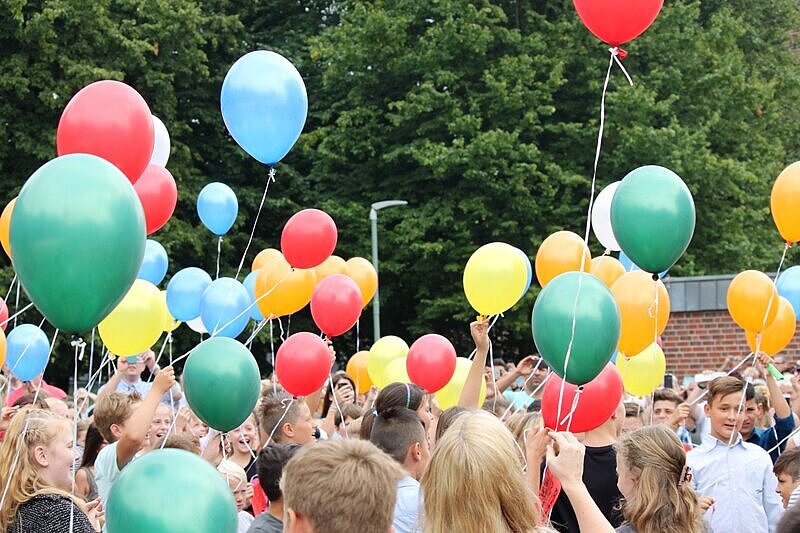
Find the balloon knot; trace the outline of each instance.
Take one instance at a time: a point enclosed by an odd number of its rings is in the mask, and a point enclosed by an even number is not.
[[[79,335],[75,334],[73,334],[71,342],[71,346],[76,347],[81,347],[85,346],[85,342]]]
[[[787,240],[785,244],[786,248],[787,249],[788,249],[792,247],[792,243],[788,241]]]
[[[618,47],[614,47],[612,50],[612,54],[616,55],[620,60],[624,60],[627,57],[628,53],[627,51],[623,49]]]
[[[652,275],[652,279],[655,281],[658,281],[659,279],[659,275],[657,273],[653,273]]]

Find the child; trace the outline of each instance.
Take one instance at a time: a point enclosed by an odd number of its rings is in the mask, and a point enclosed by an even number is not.
[[[250,505],[250,501],[249,490],[250,486],[247,481],[245,472],[243,468],[234,462],[228,459],[224,459],[220,463],[217,468],[220,473],[225,478],[232,493],[236,504],[238,516],[238,524],[237,533],[246,533],[255,517],[243,510]]]
[[[800,449],[792,449],[783,453],[774,464],[773,471],[777,478],[778,482],[776,490],[783,500],[783,506],[787,509],[794,506],[800,498]]]

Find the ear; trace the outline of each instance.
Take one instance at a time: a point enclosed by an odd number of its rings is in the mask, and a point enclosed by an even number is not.
[[[295,434],[294,425],[288,422],[285,422],[281,427],[281,431],[289,438],[291,438],[295,436]]]
[[[32,457],[37,466],[44,468],[48,467],[49,464],[44,446],[40,445],[34,447],[32,453]]]
[[[121,428],[117,424],[113,424],[110,426],[110,430],[112,434],[117,440],[121,438],[122,434],[123,433]]]
[[[710,416],[710,412],[711,408],[710,407],[710,403],[707,402],[704,406],[704,412],[706,416]]]
[[[304,516],[299,514],[294,509],[286,508],[284,515],[284,533],[314,533],[314,529],[308,520]]]
[[[638,483],[640,479],[641,475],[642,472],[640,468],[635,467],[631,469],[631,476],[634,483]]]

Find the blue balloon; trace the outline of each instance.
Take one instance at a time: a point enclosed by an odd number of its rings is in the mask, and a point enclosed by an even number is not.
[[[625,269],[626,272],[637,270],[642,270],[639,266],[634,263],[623,251],[619,251],[619,260]],[[668,270],[659,273],[659,278],[663,278],[667,274]]]
[[[201,307],[201,319],[206,328],[212,335],[217,336],[234,338],[240,334],[246,326],[249,319],[247,308],[251,302],[246,288],[238,281],[232,278],[220,278],[213,281],[204,292]]]
[[[163,280],[168,270],[168,258],[167,253],[163,246],[155,240],[147,239],[145,247],[144,257],[137,276],[138,279],[146,280],[156,285],[160,284]]]
[[[177,321],[190,321],[200,316],[203,293],[212,281],[210,276],[200,268],[194,267],[188,267],[179,271],[172,277],[167,286],[167,305],[170,312]]]
[[[796,317],[800,317],[800,266],[793,266],[779,274],[776,284],[778,293],[789,301],[795,312]]]
[[[226,75],[221,89],[221,111],[226,127],[236,142],[249,154],[261,163],[272,165],[278,162],[289,152],[301,133],[307,116],[308,100],[305,86],[301,76],[293,64],[279,54],[269,51],[254,51],[245,55],[235,62]]]
[[[197,212],[203,224],[214,234],[220,236],[225,235],[230,229],[238,213],[238,201],[234,192],[230,187],[222,183],[214,182],[205,186],[198,195],[197,204]]]
[[[46,334],[38,327],[31,324],[22,324],[13,329],[7,336],[7,355],[6,364],[12,373],[22,381],[30,381],[43,372],[49,359],[50,347]]]
[[[260,271],[256,270],[247,275],[243,282],[243,284],[247,291],[251,303],[255,302],[256,297],[254,291],[256,279]],[[257,304],[250,309],[249,316],[254,320],[259,322],[265,319]]]

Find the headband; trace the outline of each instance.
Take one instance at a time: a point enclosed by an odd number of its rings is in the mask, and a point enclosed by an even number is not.
[[[407,382],[405,385],[406,386],[407,394],[406,403],[405,407],[408,408],[410,408],[411,395],[410,386]]]

